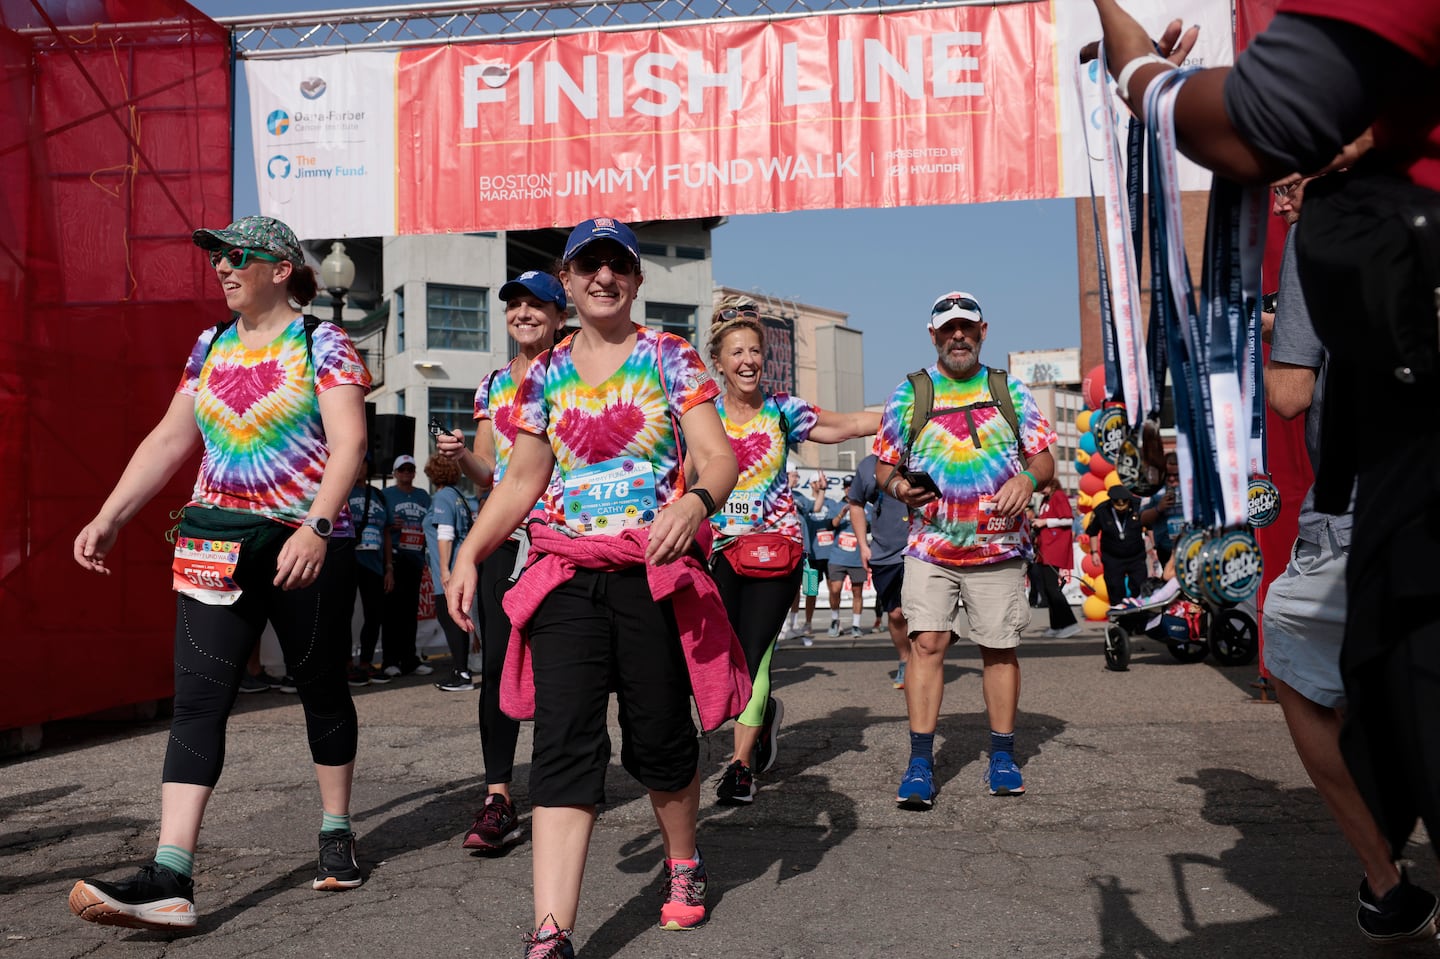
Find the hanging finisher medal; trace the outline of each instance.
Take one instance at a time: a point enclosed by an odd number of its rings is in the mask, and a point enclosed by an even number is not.
[[[1152,150],[1152,215],[1166,269],[1158,295],[1178,322],[1174,324],[1183,334],[1183,343],[1171,338],[1171,370],[1175,380],[1178,430],[1177,454],[1184,473],[1187,459],[1193,458],[1193,496],[1188,489],[1184,501],[1193,526],[1201,528],[1220,527],[1223,531],[1208,539],[1198,532],[1186,534],[1176,548],[1177,572],[1187,593],[1215,605],[1232,605],[1254,594],[1260,582],[1261,557],[1248,522],[1249,431],[1242,424],[1253,417],[1253,392],[1248,395],[1242,380],[1253,368],[1252,356],[1240,354],[1249,345],[1243,262],[1260,251],[1258,230],[1242,231],[1242,199],[1239,188],[1217,177],[1212,186],[1200,311],[1196,311],[1184,253],[1176,165],[1174,106],[1178,90],[1190,71],[1178,70],[1161,75],[1146,92]]]

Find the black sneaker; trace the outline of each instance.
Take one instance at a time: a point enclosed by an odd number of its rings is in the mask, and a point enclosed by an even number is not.
[[[347,682],[350,687],[359,688],[367,686],[371,684],[371,679],[369,671],[363,667],[356,667],[348,670]]]
[[[783,717],[784,707],[782,701],[772,696],[767,703],[755,750],[755,762],[754,771],[758,773],[767,772],[774,764],[778,751],[778,745],[776,739]]]
[[[719,804],[728,806],[743,805],[753,802],[754,796],[754,780],[750,767],[737,759],[730,764],[720,778],[716,791]]]
[[[317,874],[311,886],[316,890],[338,890],[358,887],[364,881],[354,855],[355,835],[352,831],[330,831],[319,833],[319,862]]]
[[[142,929],[190,929],[196,925],[197,917],[194,905],[193,880],[153,861],[142,866],[132,879],[118,882],[79,880],[71,890],[68,901],[71,911],[82,919],[99,924]]]
[[[1426,890],[1410,883],[1406,872],[1402,870],[1400,883],[1382,898],[1375,897],[1366,880],[1362,878],[1358,893],[1357,922],[1362,933],[1373,943],[1390,943],[1429,939],[1435,935],[1435,922],[1437,911],[1437,898]]]
[[[298,693],[298,686],[293,676],[287,673],[280,681],[278,688],[281,693],[292,694]]]
[[[515,804],[497,792],[487,796],[473,823],[462,842],[463,848],[485,852],[499,852],[523,837]]]
[[[375,684],[388,684],[392,682],[392,677],[382,669],[376,669],[371,665],[366,667],[370,683]]]
[[[437,689],[444,691],[473,691],[476,687],[472,676],[469,672],[459,671],[453,671],[447,679],[434,684]]]
[[[242,675],[238,688],[239,693],[245,694],[269,692],[271,688],[268,682],[260,677],[247,673]]]

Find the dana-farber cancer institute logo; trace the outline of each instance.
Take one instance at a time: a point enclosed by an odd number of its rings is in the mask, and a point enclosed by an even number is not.
[[[290,128],[290,116],[284,109],[276,109],[267,116],[266,123],[268,132],[273,136],[283,136]]]
[[[275,155],[270,158],[266,166],[267,176],[271,179],[285,179],[289,177],[291,172],[291,161],[286,155]]]

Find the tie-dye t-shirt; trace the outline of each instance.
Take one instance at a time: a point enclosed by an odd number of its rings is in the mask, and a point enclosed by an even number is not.
[[[989,370],[982,366],[975,376],[962,382],[949,378],[932,365],[927,371],[934,385],[934,413],[914,443],[907,468],[928,472],[942,491],[941,499],[911,513],[909,541],[905,554],[934,564],[957,567],[980,565],[1033,554],[1028,530],[1022,520],[1016,532],[999,536],[984,533],[981,517],[988,518],[985,508],[1006,481],[1022,470],[1016,438],[997,405],[959,412],[960,407],[991,401],[987,381]],[[873,449],[880,462],[900,464],[907,444],[915,392],[907,378],[888,399]],[[1019,422],[1026,455],[1033,458],[1054,443],[1057,436],[1025,385],[1011,376],[1007,380]],[[971,437],[971,420],[979,437]]]
[[[513,417],[519,385],[512,373],[509,365],[484,378],[476,392],[474,402],[474,418],[478,421],[487,419],[491,420],[495,449],[495,460],[494,479],[498,484],[507,466],[518,430]]]
[[[546,437],[556,457],[558,473],[562,482],[580,469],[624,456],[649,462],[654,469],[657,503],[661,509],[677,498],[681,474],[680,453],[672,422],[703,402],[714,400],[719,391],[695,349],[683,338],[636,325],[636,341],[630,357],[606,380],[593,388],[581,378],[572,361],[572,336],[556,346],[549,357],[537,357],[520,386],[513,419],[518,429]],[[556,530],[567,531],[561,498],[552,495],[547,498],[549,521]]]
[[[368,390],[371,378],[346,332],[331,323],[319,323],[312,336],[315,370],[311,369],[303,318],[299,316],[267,345],[250,350],[241,342],[236,324],[215,336],[213,327],[202,333],[192,350],[177,392],[195,397],[197,420],[205,447],[191,503],[257,513],[296,527],[306,516],[317,493],[329,458],[319,406],[319,394],[336,386],[355,385]],[[343,505],[336,523],[336,535],[353,535],[348,508]]]
[[[507,468],[518,430],[514,417],[519,384],[513,375],[511,367],[507,366],[484,378],[476,393],[474,403],[474,418],[478,421],[487,419],[491,421],[495,453],[494,482],[498,483]],[[546,495],[557,494],[558,471],[553,476]],[[536,508],[544,508],[545,502],[543,496]]]
[[[743,532],[778,532],[803,545],[804,539],[786,476],[787,444],[806,441],[818,420],[819,409],[805,400],[781,392],[766,398],[760,410],[749,420],[741,424],[734,423],[726,414],[723,396],[717,400],[717,406],[739,466],[739,478],[729,503],[742,503],[748,508],[758,507],[758,519],[753,525],[747,524]],[[723,507],[712,520],[716,532],[715,549],[722,549],[735,541],[737,533],[726,535],[723,531],[736,525],[727,519],[728,508]],[[782,429],[788,425],[788,436]]]

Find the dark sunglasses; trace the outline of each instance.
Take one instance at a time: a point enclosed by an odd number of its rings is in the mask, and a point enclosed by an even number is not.
[[[275,263],[281,262],[279,258],[270,254],[257,250],[236,247],[228,250],[211,250],[208,255],[212,267],[218,266],[222,259],[227,260],[233,270],[244,269],[252,259]]]
[[[972,311],[978,315],[982,315],[980,305],[972,299],[963,297],[948,297],[937,302],[932,309],[932,317],[943,313],[957,307],[964,310]]]
[[[579,255],[571,260],[569,266],[571,271],[581,276],[591,276],[597,274],[606,265],[615,276],[629,276],[639,272],[639,264],[632,258],[624,254],[613,257],[601,257],[593,255]]]
[[[719,319],[728,321],[744,317],[748,318],[760,319],[760,315],[757,310],[749,308],[738,309],[736,308],[728,308],[720,310]]]

